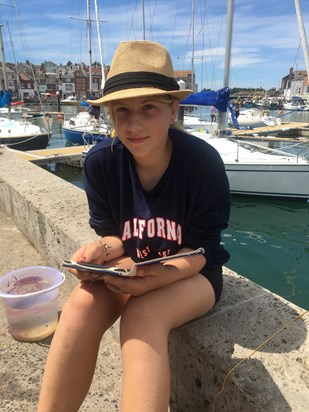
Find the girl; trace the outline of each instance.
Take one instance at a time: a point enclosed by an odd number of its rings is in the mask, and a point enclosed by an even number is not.
[[[157,43],[145,41],[121,42],[115,53],[107,79],[103,97],[90,103],[108,106],[117,137],[98,144],[88,153],[84,166],[85,188],[90,208],[90,225],[100,237],[99,241],[83,246],[72,256],[72,260],[130,268],[136,262],[189,251],[201,247],[205,249],[205,254],[140,267],[135,278],[124,278],[81,271],[70,270],[80,281],[73,291],[64,308],[51,345],[42,386],[39,407],[39,412],[71,412],[79,409],[89,389],[95,368],[99,345],[104,332],[120,317],[120,339],[123,367],[121,412],[162,412],[168,409],[170,394],[170,375],[168,355],[168,337],[170,330],[206,313],[219,301],[222,287],[222,265],[229,259],[229,254],[220,244],[220,232],[227,227],[230,205],[229,187],[223,164],[218,153],[204,141],[174,128],[179,102],[192,92],[180,89],[176,82],[170,57],[166,49]]]

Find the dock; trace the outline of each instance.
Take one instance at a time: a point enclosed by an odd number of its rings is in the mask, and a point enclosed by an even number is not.
[[[47,164],[56,162],[59,163],[67,164],[71,166],[81,168],[83,167],[82,154],[85,150],[88,150],[90,146],[81,145],[77,146],[74,146],[58,148],[54,148],[38,150],[28,151],[21,151],[13,149],[7,148],[6,149],[11,152],[15,154],[22,159],[27,160],[39,165]]]
[[[232,137],[239,139],[249,138],[251,140],[255,139],[256,141],[260,137],[265,137],[269,138],[273,136],[272,140],[278,140],[276,136],[280,136],[280,140],[291,141],[296,141],[294,136],[309,137],[309,123],[299,122],[288,122],[280,125],[259,127],[251,129],[232,130]],[[287,136],[285,138],[281,136]]]

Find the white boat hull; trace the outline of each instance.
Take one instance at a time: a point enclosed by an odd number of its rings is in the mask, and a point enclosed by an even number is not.
[[[274,197],[297,198],[307,200],[309,199],[309,165],[282,165],[278,164],[274,165],[248,164],[231,164],[225,163],[225,166],[231,189],[231,193],[245,195],[250,195]]]
[[[23,120],[9,119],[4,117],[0,117],[0,144],[14,149],[21,150],[30,150],[45,149],[49,143],[50,133],[48,129],[50,130],[50,126],[45,129],[37,125],[35,125],[30,122]]]
[[[74,96],[68,96],[67,98],[63,99],[61,99],[61,105],[64,105],[75,106],[79,105],[79,100]]]
[[[110,130],[106,124],[101,120],[97,120],[87,112],[81,112],[67,120],[64,120],[62,129],[65,139],[73,144],[83,145],[84,143],[91,144],[97,139],[103,138],[110,135]]]
[[[267,126],[273,126],[281,123],[280,119],[270,115],[265,112],[268,112],[254,108],[250,109],[241,111],[237,119],[237,122],[240,127],[244,127],[253,128]],[[232,126],[232,120],[229,116],[229,122]]]
[[[302,111],[304,110],[304,106],[295,105],[288,103],[284,103],[283,106],[283,110],[294,111]]]
[[[309,200],[309,163],[306,159],[278,151],[268,149],[252,143],[246,143],[247,146],[229,139],[212,137],[204,133],[195,132],[191,133],[204,140],[215,148],[219,153],[224,163],[229,181],[231,193],[238,194],[299,199]]]

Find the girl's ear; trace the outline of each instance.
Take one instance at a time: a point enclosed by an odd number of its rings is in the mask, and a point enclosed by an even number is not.
[[[179,106],[179,100],[175,99],[174,98],[172,105],[172,115],[174,119],[176,118]]]

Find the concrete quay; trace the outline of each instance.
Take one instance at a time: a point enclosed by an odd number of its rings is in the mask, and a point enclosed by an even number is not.
[[[47,355],[52,337],[47,338],[39,342],[33,343],[24,343],[15,341],[9,333],[3,305],[0,305],[0,412],[36,412],[37,404],[42,376]],[[103,338],[95,376],[88,395],[80,411],[84,412],[119,411],[119,396],[121,384],[121,366],[120,353],[117,341],[118,332],[115,327]],[[1,237],[0,260],[0,276],[19,268],[36,265],[47,265],[46,261],[20,231],[12,219],[0,209],[0,225]],[[69,277],[59,289],[59,309],[60,311],[72,288]]]
[[[171,412],[243,411],[248,412],[306,412],[309,404],[309,340],[308,335],[309,313],[226,268],[224,274],[224,291],[220,302],[208,315],[187,324],[173,332],[170,337],[170,353],[172,376]],[[84,191],[0,147],[0,228],[1,232],[0,275],[21,267],[42,264],[58,267],[60,262],[70,256],[79,245],[98,238],[88,225],[88,209]],[[52,337],[36,343],[21,343],[14,340],[9,334],[3,309],[1,304],[0,331],[0,375],[1,379],[0,400],[0,411],[16,411],[35,412],[38,393],[48,350]],[[80,411],[105,412],[119,411],[119,404],[121,384],[121,365],[118,341],[118,323],[103,338],[94,379],[88,395]],[[66,273],[68,278],[60,288],[60,311],[76,280]]]

